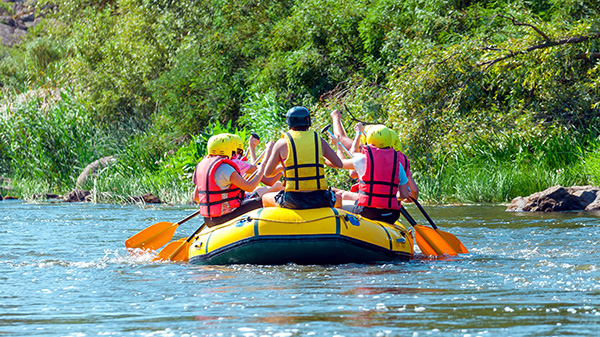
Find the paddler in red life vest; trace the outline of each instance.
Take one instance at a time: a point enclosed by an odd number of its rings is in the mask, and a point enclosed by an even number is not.
[[[309,129],[311,122],[309,110],[304,107],[297,106],[290,109],[286,115],[286,122],[290,129],[285,132],[283,138],[277,141],[273,148],[273,155],[269,157],[266,165],[265,176],[274,176],[277,172],[277,165],[282,162],[284,190],[276,193],[268,193],[263,196],[263,203],[264,207],[273,206],[295,209],[303,209],[327,207],[341,207],[341,198],[331,191],[326,184],[324,165],[336,168],[342,168],[342,162],[335,152],[318,133]]]
[[[194,192],[195,198],[200,206],[200,213],[208,227],[219,225],[247,212],[262,207],[261,198],[246,199],[244,191],[251,192],[257,187],[264,174],[264,165],[259,165],[257,174],[250,180],[243,179],[239,167],[230,159],[236,147],[229,136],[225,134],[211,136],[207,144],[208,154],[197,166],[192,178],[196,187]],[[270,155],[274,144],[270,142],[266,144],[265,155]]]
[[[402,162],[403,158],[400,153],[392,148],[392,131],[384,125],[376,125],[369,128],[366,138],[366,144],[357,153],[357,141],[360,136],[358,132],[354,144],[353,158],[343,160],[343,168],[356,170],[359,180],[357,192],[343,192],[344,200],[355,200],[354,204],[343,206],[346,210],[373,220],[382,221],[392,224],[398,219],[400,215],[398,198],[404,199],[409,196],[408,181]]]

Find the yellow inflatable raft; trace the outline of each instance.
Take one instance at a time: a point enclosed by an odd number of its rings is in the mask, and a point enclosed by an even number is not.
[[[210,228],[205,228],[191,240],[189,248],[189,262],[197,264],[282,264],[288,263],[313,264],[367,263],[406,260],[410,259],[414,253],[412,232],[399,223],[392,225],[367,219],[340,209],[328,208],[298,210],[270,207],[249,212],[224,224]]]

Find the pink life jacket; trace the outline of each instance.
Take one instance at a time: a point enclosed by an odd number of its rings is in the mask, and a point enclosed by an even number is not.
[[[371,145],[365,145],[361,152],[366,156],[366,170],[364,175],[359,178],[359,182],[358,191],[359,195],[357,205],[375,208],[392,209],[399,209],[399,203],[397,199],[398,186],[399,182],[398,173],[401,164],[400,160],[401,156],[392,148],[380,149]]]
[[[410,175],[410,164],[408,160],[407,156],[400,151],[396,151],[400,157],[402,165],[406,173],[407,177],[407,179]],[[358,182],[354,184],[351,187],[350,191],[356,193],[359,191],[359,184]]]
[[[232,183],[229,189],[223,190],[215,183],[215,172],[219,165],[225,163],[231,165],[239,174],[240,171],[237,165],[229,159],[216,156],[214,157],[206,157],[197,165],[194,180],[196,187],[195,195],[197,196],[197,201],[200,206],[200,214],[205,217],[219,217],[223,215],[222,209],[223,203],[228,203],[232,209],[238,208],[241,204],[246,193]],[[223,198],[223,194],[227,194],[227,198]]]

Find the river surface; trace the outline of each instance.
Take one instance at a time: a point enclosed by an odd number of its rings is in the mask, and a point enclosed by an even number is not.
[[[413,261],[378,265],[302,266],[298,265],[266,266],[245,265],[209,266],[152,262],[149,254],[133,257],[124,248],[126,238],[159,221],[177,222],[196,210],[189,206],[163,206],[144,208],[136,206],[48,203],[39,204],[16,201],[0,201],[0,336],[426,336],[597,336],[600,332],[600,215],[592,213],[538,214],[505,213],[503,206],[424,206],[438,226],[458,237],[471,252],[456,258],[427,259],[418,253]],[[179,226],[175,238],[188,236],[200,225],[200,219],[196,218]],[[409,212],[424,225],[425,220],[414,206],[408,206]]]

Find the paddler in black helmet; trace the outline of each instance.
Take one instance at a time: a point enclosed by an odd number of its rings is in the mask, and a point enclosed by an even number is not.
[[[274,145],[271,156],[266,163],[265,176],[272,176],[277,174],[277,164],[282,163],[284,187],[283,191],[263,195],[262,200],[265,207],[279,207],[295,209],[303,209],[327,207],[335,207],[340,208],[342,204],[341,198],[329,189],[326,183],[324,165],[336,168],[342,168],[343,163],[336,153],[318,133],[308,129],[311,125],[310,113],[306,107],[296,106],[287,111],[286,119],[289,129]]]

